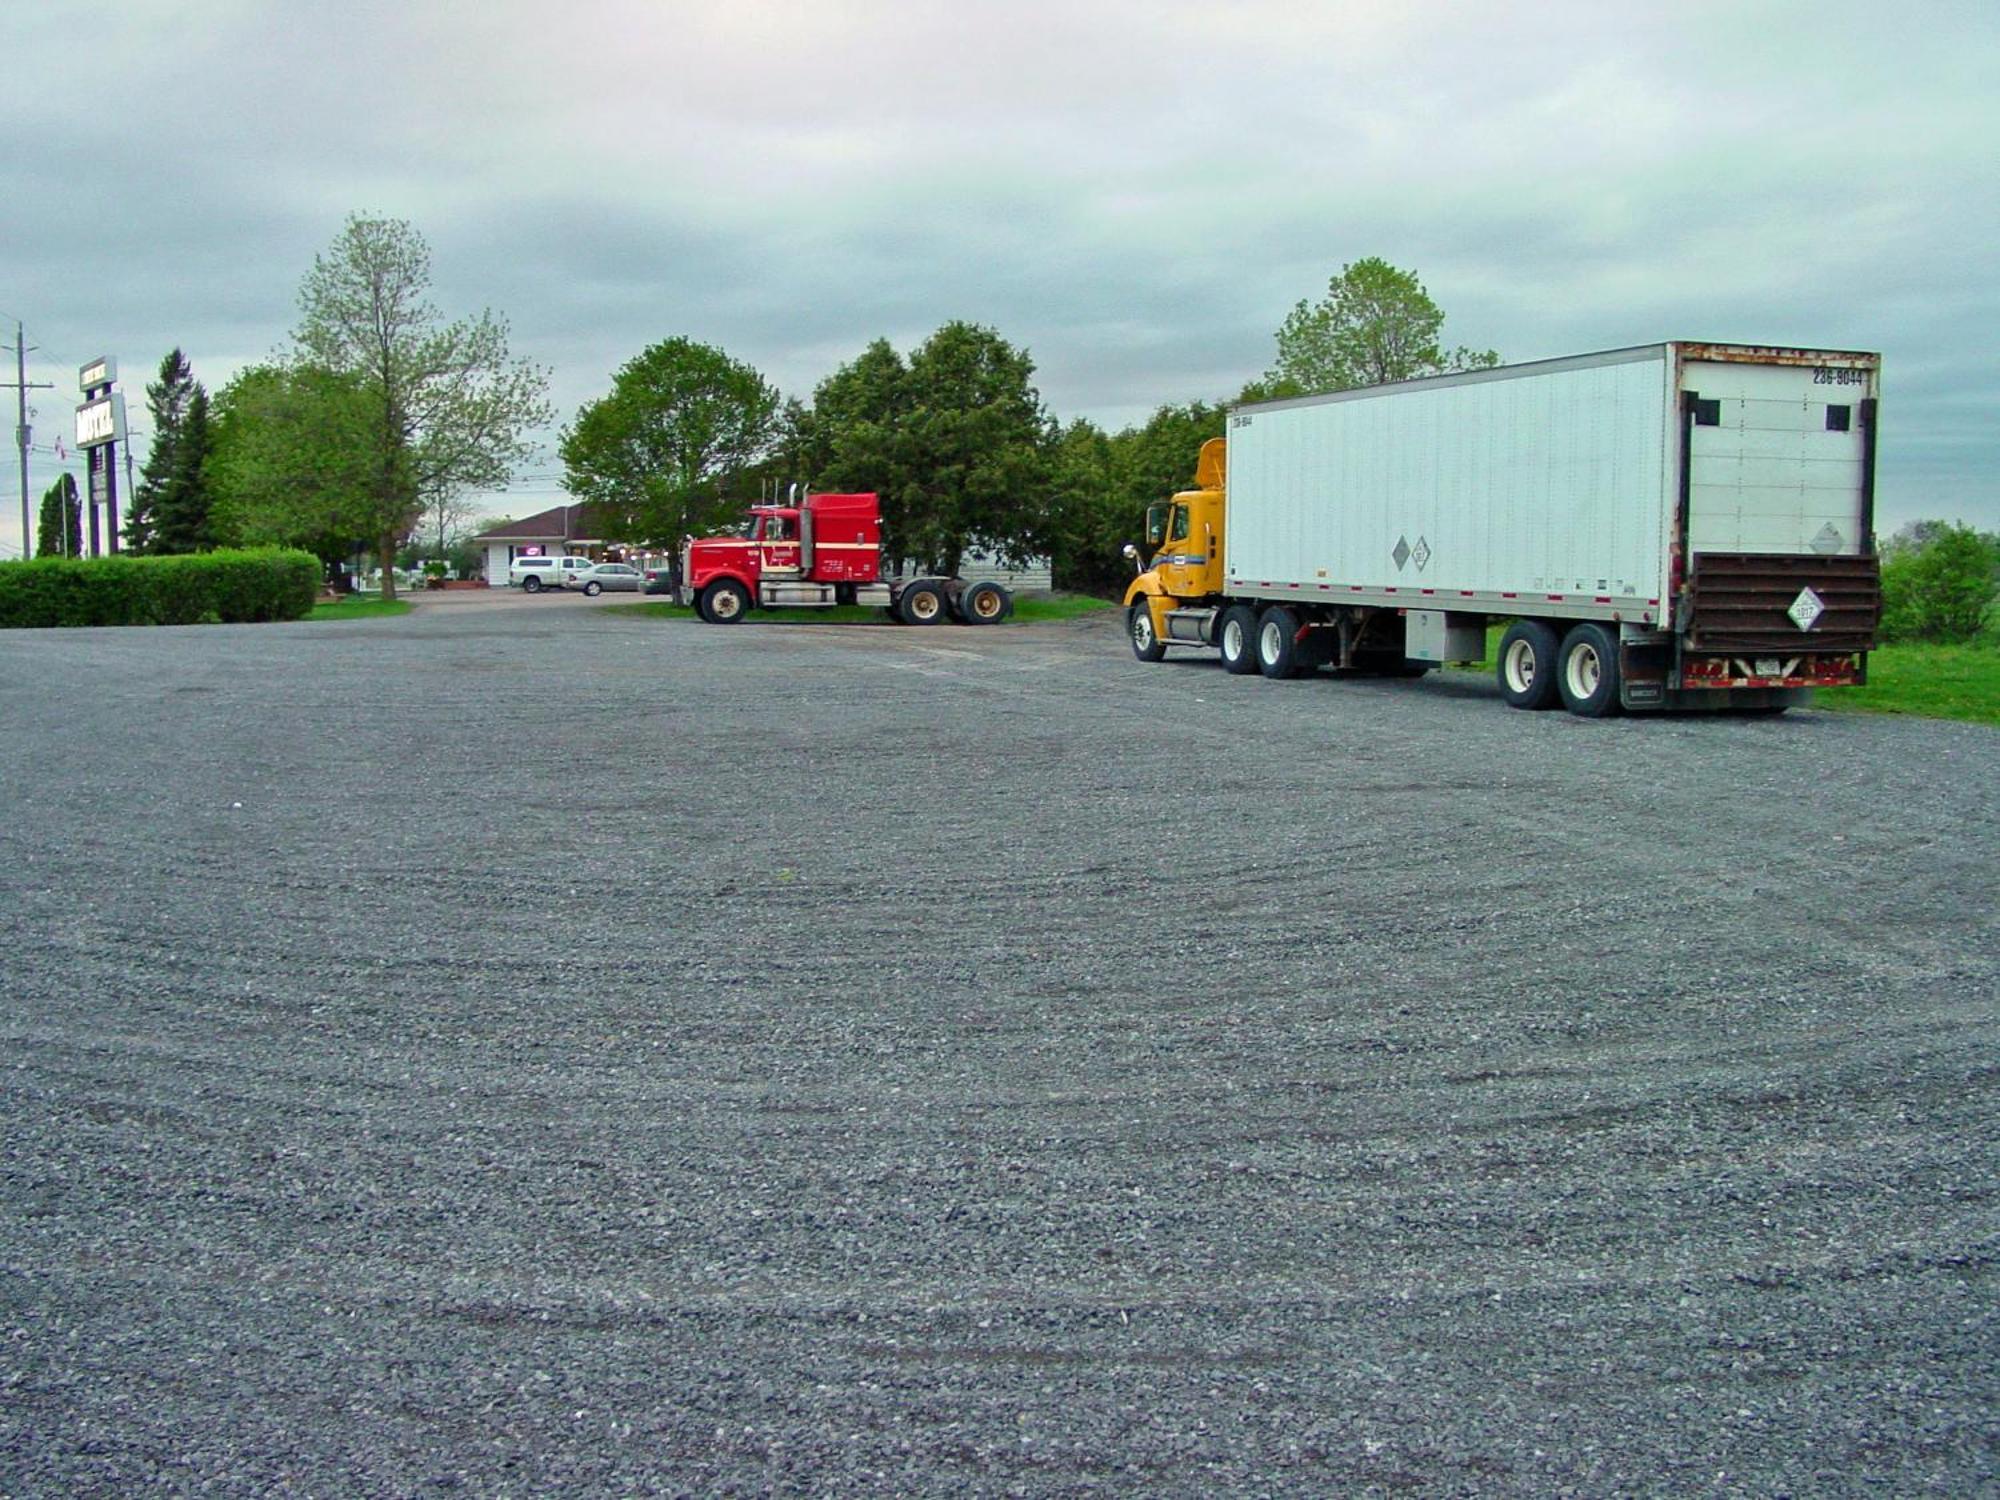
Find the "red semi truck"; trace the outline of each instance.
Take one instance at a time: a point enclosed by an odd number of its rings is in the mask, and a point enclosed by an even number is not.
[[[972,625],[997,622],[1011,613],[1012,598],[999,583],[937,576],[883,577],[879,500],[875,493],[807,494],[799,505],[755,505],[743,536],[691,539],[683,548],[677,599],[694,606],[708,623],[735,623],[751,608],[820,607],[854,604],[883,607],[894,620],[911,625],[934,624],[951,617]]]

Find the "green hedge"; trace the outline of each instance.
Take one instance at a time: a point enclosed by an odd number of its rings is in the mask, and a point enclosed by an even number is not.
[[[302,619],[312,610],[322,570],[317,559],[302,550],[253,550],[167,556],[114,556],[91,559],[46,558],[0,565],[0,628],[227,623]]]

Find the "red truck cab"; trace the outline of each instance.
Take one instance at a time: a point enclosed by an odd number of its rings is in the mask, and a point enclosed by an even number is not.
[[[884,578],[879,500],[875,493],[807,494],[800,504],[753,506],[742,536],[691,539],[683,549],[679,601],[696,607],[709,623],[732,623],[753,607],[860,605],[881,606],[903,624],[931,624],[950,617],[970,623],[991,623],[1011,613],[1011,599],[999,584],[938,577]]]
[[[732,620],[754,605],[846,603],[855,585],[878,583],[881,572],[879,501],[875,493],[807,495],[800,505],[763,505],[752,507],[744,536],[693,539],[686,545],[682,569],[682,598],[713,620]]]

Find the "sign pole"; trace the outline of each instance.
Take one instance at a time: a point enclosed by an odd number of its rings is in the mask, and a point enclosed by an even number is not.
[[[109,527],[108,548],[113,555],[119,551],[116,469],[117,454],[126,437],[123,397],[115,391],[117,372],[115,361],[107,355],[80,367],[78,384],[86,399],[77,409],[77,441],[88,457],[88,491],[90,556],[99,556],[101,547],[99,505],[104,504]]]

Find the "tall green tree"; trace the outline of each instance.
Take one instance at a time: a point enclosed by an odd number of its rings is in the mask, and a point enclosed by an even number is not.
[[[1107,595],[1120,594],[1132,574],[1121,554],[1123,544],[1141,539],[1145,508],[1193,485],[1196,460],[1203,442],[1223,434],[1226,412],[1222,406],[1198,402],[1160,407],[1144,424],[1107,436],[1082,420],[1065,428],[1055,447],[1051,544],[1057,587]]]
[[[207,443],[208,397],[181,349],[175,348],[162,358],[157,378],[146,387],[151,434],[150,447],[122,529],[125,548],[132,553],[186,553],[211,545],[208,530],[209,493],[203,471]]]
[[[1137,532],[1118,502],[1114,474],[1113,440],[1088,419],[1077,418],[1062,428],[1051,448],[1050,511],[1048,527],[1053,584],[1060,589],[1104,595],[1117,594],[1132,572],[1119,553],[1124,542],[1136,539]]]
[[[153,550],[160,553],[188,553],[207,550],[215,546],[211,518],[214,495],[205,469],[212,444],[210,396],[204,387],[196,382],[174,441],[171,471],[155,502]]]
[[[1444,315],[1413,272],[1398,269],[1381,258],[1371,257],[1346,265],[1330,280],[1326,296],[1316,303],[1300,301],[1277,332],[1278,359],[1273,369],[1243,394],[1247,400],[1328,392],[1499,364],[1495,350],[1443,349],[1439,341]]]
[[[394,553],[439,492],[503,488],[516,464],[535,451],[524,432],[550,420],[545,371],[509,355],[505,323],[489,312],[447,323],[429,301],[430,251],[421,236],[405,221],[354,216],[307,276],[300,288],[301,321],[294,334],[298,363],[350,379],[374,409],[365,448],[369,473],[365,526],[381,561],[384,595],[394,596]]]
[[[79,489],[73,476],[65,471],[43,495],[38,515],[36,556],[77,556],[81,551],[81,513]]]
[[[268,544],[303,547],[329,563],[344,560],[374,541],[379,404],[360,378],[300,365],[265,365],[244,370],[218,393],[207,469],[214,491],[213,528],[219,541],[232,545]]]
[[[781,426],[780,394],[752,367],[711,346],[675,336],[654,344],[617,371],[609,394],[584,406],[563,434],[560,447],[569,493],[598,507],[625,539],[672,546],[687,534],[709,529],[741,507],[741,479],[768,454]]]
[[[831,488],[877,491],[893,554],[938,572],[955,573],[965,552],[978,547],[1017,561],[1047,547],[1052,424],[1032,383],[1033,361],[990,329],[958,320],[939,328],[904,364],[885,341],[877,340],[856,361],[827,378],[815,395],[812,444],[825,457],[820,479]]]

